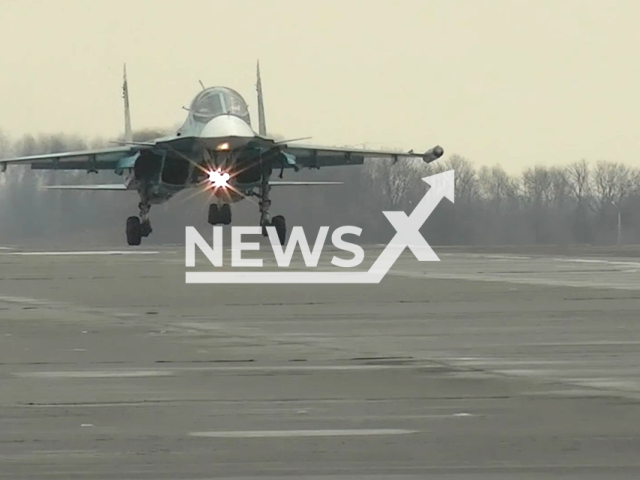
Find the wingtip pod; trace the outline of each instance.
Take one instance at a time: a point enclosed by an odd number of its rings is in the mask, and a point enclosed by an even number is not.
[[[440,146],[435,146],[423,154],[422,157],[425,163],[430,163],[440,158],[444,153],[444,149]]]

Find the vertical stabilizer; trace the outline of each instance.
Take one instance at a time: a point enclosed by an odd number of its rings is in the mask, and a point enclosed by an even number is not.
[[[259,60],[257,66],[257,82],[256,86],[257,90],[258,111],[259,131],[260,136],[266,136],[267,134],[265,116],[263,97],[261,79],[260,75],[260,71]]]
[[[125,115],[124,142],[133,142],[133,137],[131,125],[130,113],[129,96],[127,79],[126,64],[124,66],[123,88],[123,92]]]

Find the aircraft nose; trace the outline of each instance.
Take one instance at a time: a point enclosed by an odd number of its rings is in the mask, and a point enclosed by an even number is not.
[[[230,115],[223,115],[212,119],[205,125],[200,134],[200,137],[205,138],[236,137],[253,137],[254,133],[250,126],[241,119],[241,118]]]

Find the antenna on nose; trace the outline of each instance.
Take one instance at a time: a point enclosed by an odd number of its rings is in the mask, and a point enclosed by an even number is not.
[[[199,82],[203,90],[207,89],[206,88],[201,80],[199,80]]]

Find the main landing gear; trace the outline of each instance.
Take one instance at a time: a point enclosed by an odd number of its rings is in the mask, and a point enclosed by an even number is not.
[[[274,226],[280,241],[281,245],[285,245],[286,239],[286,225],[285,218],[280,215],[274,217],[271,221],[271,226]],[[266,232],[266,228],[263,228],[263,236]]]
[[[208,223],[212,225],[222,224],[225,225],[230,225],[232,216],[231,213],[231,209],[229,204],[224,204],[220,206],[217,204],[212,204],[209,206],[208,217]]]
[[[150,221],[148,215],[149,215],[150,205],[145,203],[139,203],[140,213],[140,217],[134,216],[128,218],[126,224],[126,233],[128,245],[137,246],[141,244],[142,237],[148,237],[152,231]]]
[[[258,192],[252,192],[247,195],[259,196],[260,222],[263,236],[268,237],[267,227],[270,226],[274,227],[281,245],[285,245],[287,232],[285,218],[280,215],[270,218],[269,209],[271,202],[269,197],[270,187],[268,180],[268,174],[263,174]],[[126,223],[126,233],[128,245],[135,246],[140,245],[143,237],[148,237],[152,231],[149,217],[150,205],[146,199],[148,198],[145,194],[141,194],[142,201],[139,205],[140,215],[129,217]],[[209,205],[208,218],[208,223],[212,225],[216,225],[220,224],[227,225],[231,224],[232,218],[230,205],[225,203],[221,205],[213,204]]]
[[[259,196],[260,197],[259,206],[261,216],[260,219],[260,224],[262,228],[262,235],[267,237],[268,233],[266,227],[271,226],[275,227],[278,236],[280,241],[281,245],[285,245],[286,239],[286,223],[284,217],[280,215],[274,217],[270,220],[269,211],[271,201],[269,196],[270,188],[267,175],[263,175],[261,181]]]

